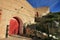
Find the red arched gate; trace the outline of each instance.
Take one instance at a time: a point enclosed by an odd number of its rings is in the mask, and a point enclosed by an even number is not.
[[[13,17],[15,18],[10,19],[9,30],[8,34],[11,35],[19,35],[24,33],[22,32],[23,30],[22,24],[23,26],[22,20],[17,19],[19,18]]]

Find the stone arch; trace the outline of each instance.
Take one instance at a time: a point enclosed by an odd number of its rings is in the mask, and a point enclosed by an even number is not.
[[[12,32],[13,36],[14,34],[14,30],[15,30],[15,34],[18,35],[22,35],[23,33],[23,20],[22,22],[21,18],[17,17],[12,17],[12,18],[9,23],[10,23],[9,26],[10,24],[9,29],[9,33]],[[13,26],[11,28],[11,22],[12,22],[16,22],[12,24]],[[16,26],[16,29],[14,29],[15,28]],[[12,20],[13,20],[14,21],[12,21]],[[14,26],[14,24],[15,24],[15,25]],[[13,27],[13,30],[12,29]],[[17,30],[17,31],[16,32],[16,30]],[[9,35],[10,35],[11,34],[9,34]],[[12,30],[12,31],[11,31],[11,30]]]

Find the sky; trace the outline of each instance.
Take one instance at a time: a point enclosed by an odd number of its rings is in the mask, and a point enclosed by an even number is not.
[[[45,6],[48,6],[50,8],[50,12],[60,12],[60,0],[26,0],[33,6],[31,7],[37,8]]]

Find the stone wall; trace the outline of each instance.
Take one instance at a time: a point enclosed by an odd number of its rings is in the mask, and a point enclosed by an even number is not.
[[[50,11],[49,7],[44,6],[46,7],[35,8],[35,12],[37,13],[37,11],[40,17],[41,17],[48,14]]]
[[[0,19],[0,38],[5,38],[5,35],[6,35],[6,27],[7,27],[7,25],[9,25],[10,19],[14,17],[17,17],[20,18],[23,21],[23,23],[29,23],[29,22],[34,23],[34,18],[37,10],[33,8],[26,0],[0,0],[0,8],[3,11],[1,12],[2,14],[0,16],[1,19]],[[45,10],[44,8],[42,8],[38,10],[40,14],[40,15],[43,14]],[[48,8],[46,8],[46,11],[49,11]],[[42,9],[43,9],[43,10]],[[42,11],[41,11],[42,10]],[[45,13],[46,13],[46,12]]]
[[[8,24],[9,26],[9,22],[11,18],[16,17],[20,18],[23,22],[23,23],[27,23],[28,22],[34,23],[34,12],[35,14],[33,7],[25,0],[0,0],[0,8],[2,11],[2,13],[0,23],[0,38],[4,38],[6,33],[6,28]]]

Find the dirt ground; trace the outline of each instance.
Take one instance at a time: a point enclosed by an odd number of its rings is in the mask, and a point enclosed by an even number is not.
[[[0,39],[1,40],[31,40],[33,39],[25,37],[19,36],[11,36],[11,37]]]

